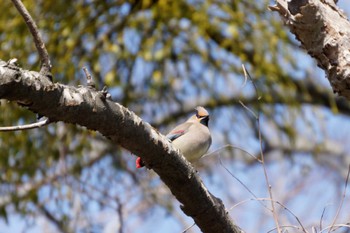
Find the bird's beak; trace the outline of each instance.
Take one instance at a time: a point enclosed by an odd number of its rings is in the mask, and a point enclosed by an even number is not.
[[[206,126],[208,126],[209,119],[209,115],[199,118],[199,122],[202,124]]]

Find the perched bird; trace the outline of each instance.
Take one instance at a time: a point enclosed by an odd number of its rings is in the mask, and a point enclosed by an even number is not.
[[[185,122],[179,125],[169,132],[166,136],[172,142],[173,146],[181,151],[188,161],[192,162],[196,161],[202,157],[208,150],[210,146],[212,141],[210,132],[208,126],[209,118],[209,114],[205,108],[199,106],[194,110],[196,110],[196,114],[192,116]],[[136,167],[139,168],[143,167],[145,164],[139,156],[136,161]]]

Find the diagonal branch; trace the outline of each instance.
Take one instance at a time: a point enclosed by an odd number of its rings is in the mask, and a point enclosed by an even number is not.
[[[40,205],[36,207],[38,207],[38,208],[46,218],[58,228],[60,232],[65,233],[69,233],[72,232],[68,230],[66,224],[65,225],[64,221],[58,220],[45,206],[41,205]]]
[[[113,142],[141,157],[148,167],[154,170],[160,177],[180,203],[184,213],[193,218],[198,227],[204,232],[241,232],[238,226],[234,224],[221,200],[210,193],[194,169],[172,145],[166,138],[128,109],[119,104],[105,98],[103,93],[81,86],[77,88],[56,83],[45,82],[41,75],[35,72],[8,67],[5,62],[0,62],[0,98],[20,102],[31,103],[26,107],[34,112],[47,117],[53,122],[58,121],[84,126],[89,129],[98,131]]]
[[[325,70],[328,79],[335,93],[350,99],[350,65],[349,61],[350,33],[350,22],[342,11],[336,6],[335,1],[303,0],[276,0],[276,5],[270,7],[270,9],[279,13],[282,19],[296,37],[301,43],[302,47],[316,60],[319,67]]]
[[[13,4],[14,4],[18,11],[22,16],[23,17],[26,24],[33,37],[35,45],[39,54],[41,61],[41,68],[40,73],[45,74],[49,74],[51,70],[51,64],[48,52],[47,51],[43,40],[36,25],[36,24],[31,16],[21,1],[22,0],[12,0]]]

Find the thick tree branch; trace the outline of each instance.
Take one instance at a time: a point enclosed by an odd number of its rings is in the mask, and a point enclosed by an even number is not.
[[[328,79],[335,93],[345,97],[350,101],[350,64],[349,62],[350,54],[349,50],[350,46],[350,23],[343,12],[335,5],[334,1],[330,0],[321,1],[317,0],[293,0],[289,1],[285,0],[276,0],[277,5],[269,7],[272,10],[278,12],[291,31],[301,43],[304,49],[313,57],[317,60],[318,66],[325,70]]]
[[[231,219],[221,200],[212,195],[206,188],[192,166],[175,150],[167,139],[129,110],[117,103],[110,101],[100,92],[92,90],[87,87],[73,87],[47,81],[37,72],[23,70],[17,67],[9,66],[6,62],[0,61],[0,98],[25,104],[29,110],[49,118],[51,122],[60,121],[84,126],[91,130],[96,130],[114,142],[120,145],[144,160],[148,167],[156,172],[182,205],[182,209],[187,215],[191,216],[203,232],[240,232],[239,228],[233,224]]]

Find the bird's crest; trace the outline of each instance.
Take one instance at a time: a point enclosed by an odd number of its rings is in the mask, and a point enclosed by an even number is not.
[[[208,111],[204,108],[200,106],[199,106],[195,108],[196,112],[196,114],[197,118],[201,118],[204,117],[209,116],[209,115]]]

